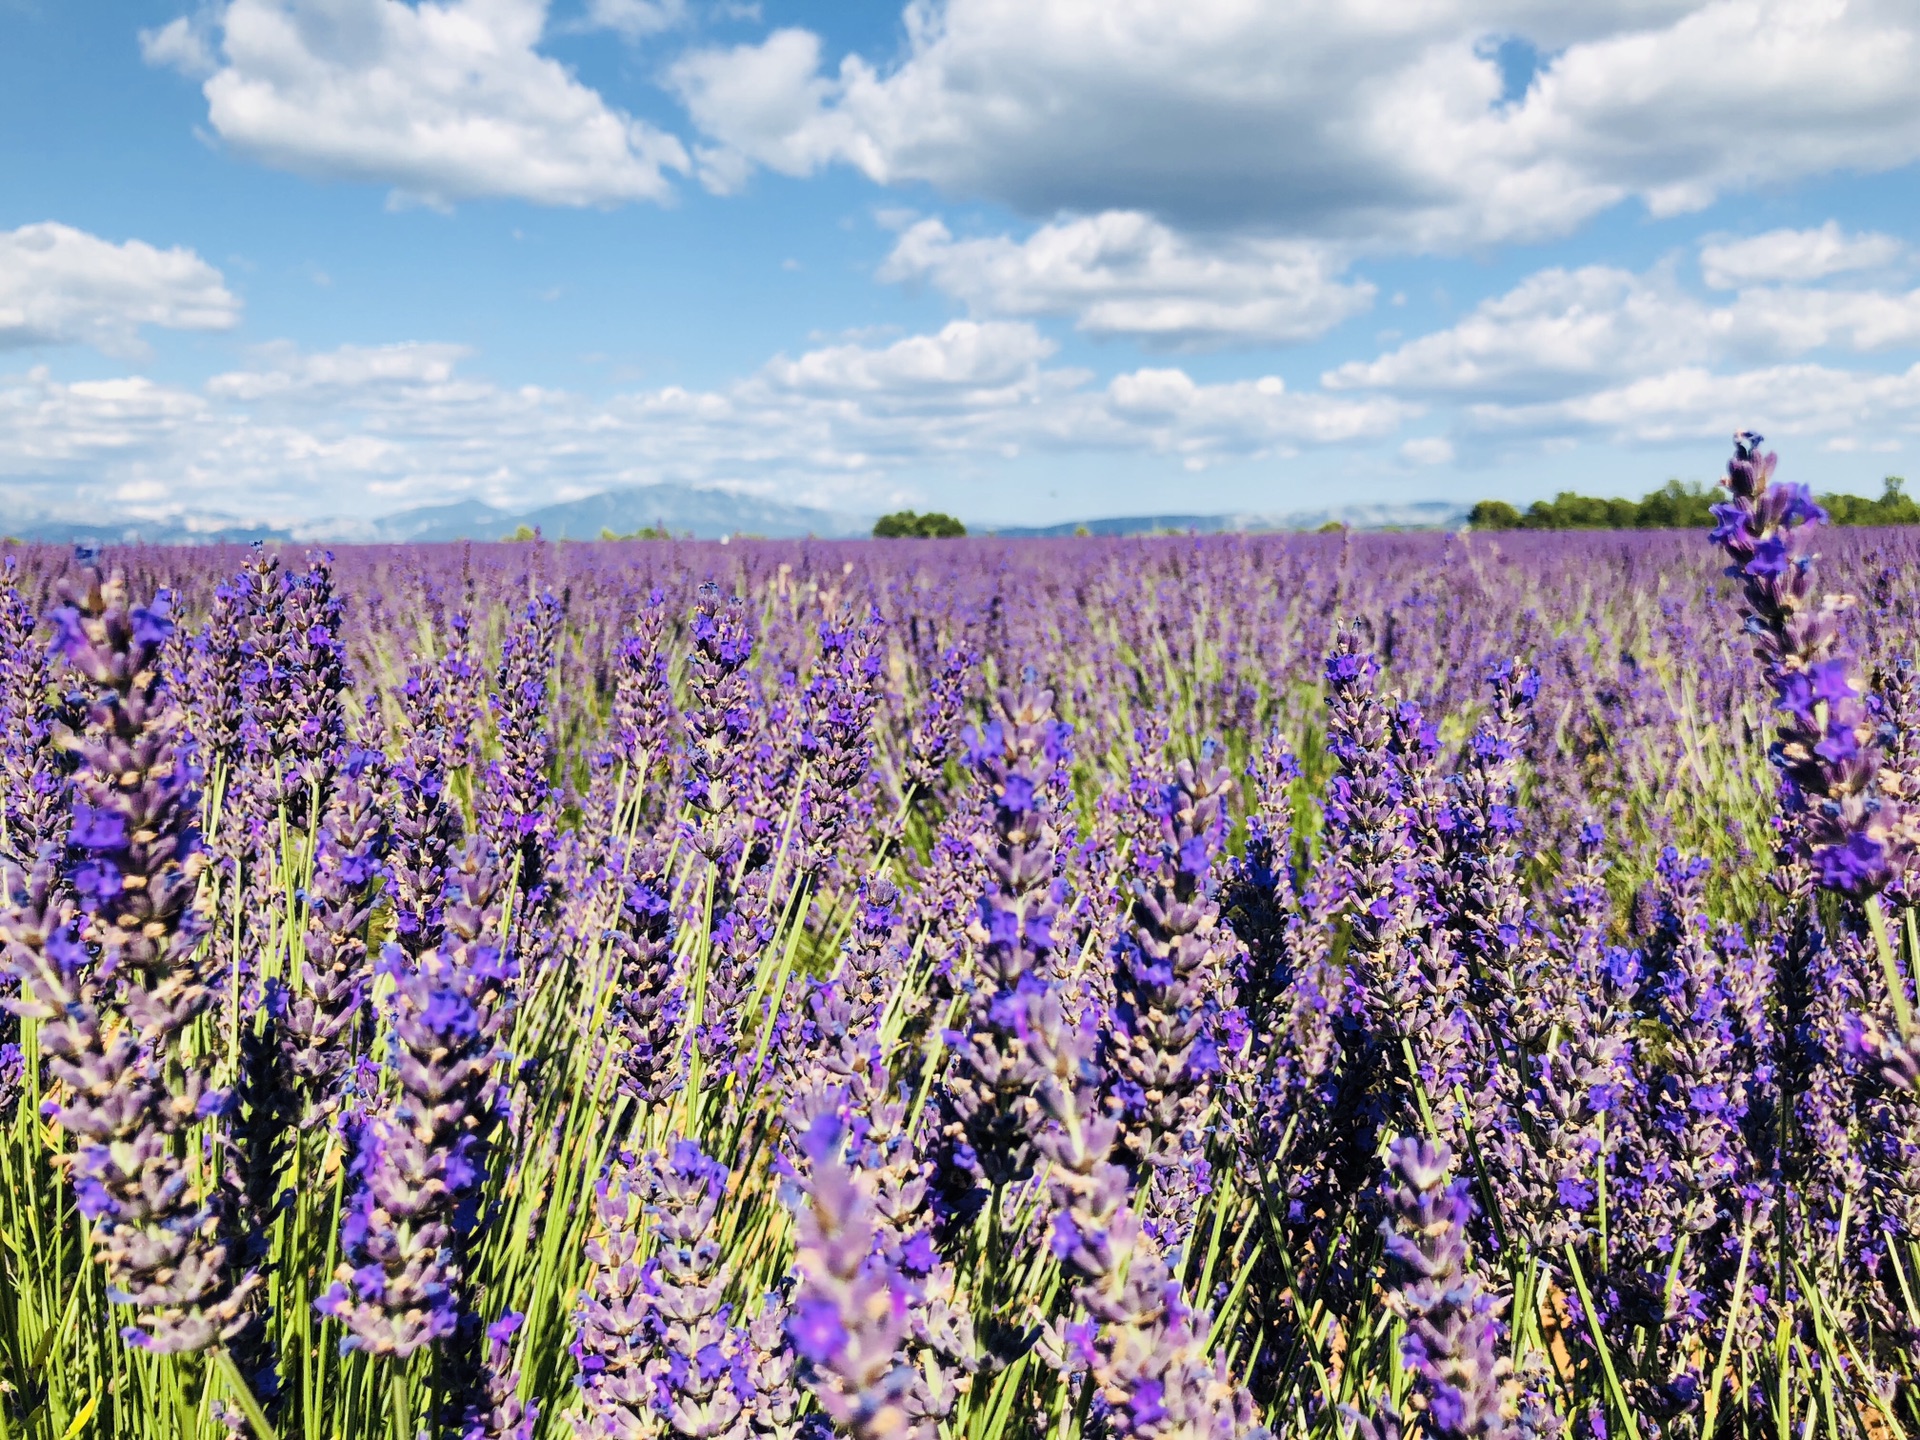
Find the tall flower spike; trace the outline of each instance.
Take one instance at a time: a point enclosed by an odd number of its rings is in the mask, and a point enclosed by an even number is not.
[[[773,1307],[752,1325],[735,1324],[723,1297],[730,1274],[719,1241],[718,1211],[728,1172],[689,1140],[674,1140],[665,1155],[651,1153],[637,1169],[623,1160],[599,1187],[596,1210],[604,1233],[588,1242],[595,1268],[576,1312],[576,1345],[586,1405],[573,1419],[576,1435],[614,1440],[669,1433],[692,1440],[718,1437],[739,1440],[750,1430],[782,1429],[793,1400],[780,1362],[779,1311]],[[639,1220],[644,1208],[656,1246],[652,1259],[637,1263]]]
[[[1711,535],[1732,561],[1727,573],[1741,583],[1746,623],[1775,692],[1781,719],[1773,755],[1792,829],[1788,849],[1808,859],[1821,886],[1859,897],[1877,893],[1906,865],[1915,847],[1915,821],[1894,797],[1880,793],[1875,781],[1883,756],[1860,673],[1841,645],[1840,615],[1853,604],[1852,596],[1816,596],[1813,539],[1827,517],[1804,486],[1770,483],[1778,458],[1760,450],[1762,436],[1742,431],[1723,483],[1731,498],[1712,507],[1717,523]]]
[[[377,790],[379,758],[363,752],[352,755],[341,769],[316,841],[309,890],[300,988],[279,996],[281,1041],[290,1071],[304,1105],[303,1126],[333,1115],[341,1101],[341,1083],[365,1038],[355,1033],[373,977],[368,950],[374,908],[381,890],[387,829]]]
[[[1408,1325],[1401,1349],[1429,1435],[1452,1437],[1502,1437],[1509,1431],[1503,1413],[1510,1364],[1504,1357],[1505,1328],[1499,1317],[1503,1302],[1491,1294],[1471,1268],[1466,1232],[1474,1210],[1464,1180],[1449,1180],[1453,1160],[1447,1149],[1416,1138],[1403,1138],[1390,1145],[1389,1214],[1380,1227],[1390,1265],[1386,1303]]]
[[[52,1117],[81,1143],[71,1168],[79,1209],[92,1224],[94,1254],[107,1271],[109,1294],[134,1314],[121,1333],[130,1343],[162,1353],[198,1350],[240,1333],[257,1275],[235,1275],[226,1240],[227,1194],[197,1184],[198,1122],[221,1113],[228,1099],[210,1085],[209,1061],[186,1044],[188,1030],[213,1001],[197,896],[202,857],[184,717],[164,686],[160,654],[173,629],[164,595],[151,607],[130,606],[123,581],[86,572],[53,615],[55,642],[85,693],[85,723],[58,738],[78,759],[67,877],[78,914],[50,905],[45,872],[23,888],[27,906],[15,912],[10,957],[22,986],[18,1012],[48,1021],[41,1035],[53,1075],[70,1089]]]
[[[991,800],[992,828],[983,841],[990,888],[978,899],[976,917],[967,932],[976,956],[972,973],[962,978],[968,992],[965,1029],[948,1035],[954,1054],[946,1085],[947,1134],[958,1163],[947,1179],[964,1184],[965,1172],[976,1173],[992,1188],[1026,1179],[1033,1164],[1032,1140],[1040,1120],[1031,1094],[1037,1081],[1023,1035],[1029,998],[1045,989],[1054,969],[1055,921],[1063,898],[1057,878],[1057,830],[1048,795],[1052,775],[1067,760],[1069,729],[1054,718],[1051,691],[1029,689],[1017,695],[1002,693],[999,717],[968,736],[967,754]]]
[[[393,908],[395,939],[410,958],[435,950],[442,938],[443,903],[449,866],[463,839],[463,818],[448,788],[448,725],[445,680],[441,667],[417,664],[411,667],[398,695],[403,718],[401,751],[389,771],[391,845],[387,864],[388,896]]]
[[[466,1403],[460,1426],[460,1440],[531,1440],[539,1414],[538,1403],[518,1399],[519,1371],[512,1354],[512,1339],[525,1320],[524,1314],[508,1311],[485,1329],[479,1380],[475,1393]]]
[[[548,725],[549,680],[554,668],[565,615],[560,599],[545,592],[526,603],[520,622],[509,627],[488,701],[502,754],[485,768],[486,804],[479,821],[505,865],[512,867],[516,890],[535,906],[545,897],[555,836],[554,791],[550,776],[556,751]]]
[[[1151,854],[1136,861],[1147,873],[1136,881],[1132,919],[1115,948],[1115,1004],[1105,1060],[1122,1113],[1128,1152],[1151,1197],[1150,1212],[1183,1230],[1178,1213],[1189,1207],[1207,1172],[1200,1126],[1213,1078],[1219,1071],[1222,1016],[1233,1000],[1230,975],[1239,967],[1231,932],[1219,924],[1219,907],[1211,893],[1213,860],[1225,841],[1226,798],[1234,783],[1225,768],[1200,772],[1185,760],[1148,810],[1157,832]]]
[[[798,1186],[807,1199],[796,1207],[797,1288],[787,1321],[789,1339],[803,1362],[802,1376],[830,1421],[857,1440],[929,1440],[937,1434],[921,1375],[907,1361],[903,1348],[909,1333],[910,1280],[880,1247],[874,1205],[840,1155],[844,1133],[837,1118],[823,1114],[800,1140],[809,1166]]]
[[[822,620],[818,630],[821,651],[814,676],[803,696],[799,749],[808,767],[809,777],[800,825],[807,869],[816,869],[838,858],[847,839],[862,835],[865,822],[871,818],[872,732],[882,662],[885,625],[877,610],[858,626],[847,616]]]
[[[507,994],[519,968],[500,934],[503,876],[484,842],[471,841],[449,886],[442,945],[410,968],[396,947],[387,953],[396,982],[389,1019],[395,1045],[392,1066],[399,1093],[393,1112],[358,1117],[353,1191],[340,1234],[345,1261],[316,1309],[346,1326],[342,1346],[397,1360],[455,1333],[461,1318],[471,1202],[484,1180],[489,1140],[498,1118]]]
[[[43,845],[63,843],[70,818],[67,800],[67,764],[53,742],[59,715],[52,696],[53,677],[46,644],[38,632],[38,618],[10,579],[0,596],[0,787],[1,856],[24,869],[33,867]],[[14,560],[6,560],[8,576],[13,574]]]
[[[589,809],[610,832],[622,823],[622,815],[658,817],[662,800],[653,783],[657,775],[671,764],[681,724],[669,671],[666,596],[655,587],[640,607],[627,634],[621,637],[615,653],[612,709],[604,748],[594,756]]]

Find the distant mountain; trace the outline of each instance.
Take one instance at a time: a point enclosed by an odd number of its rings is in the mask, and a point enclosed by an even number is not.
[[[1355,529],[1448,529],[1464,523],[1468,508],[1450,501],[1425,501],[1395,504],[1362,504],[1273,515],[1240,514],[1218,515],[1165,515],[1109,517],[1038,527],[994,526],[985,531],[1003,537],[1059,537],[1083,533],[1102,536],[1134,536],[1161,533],[1244,533],[1313,530],[1334,522]]]
[[[189,511],[154,519],[107,515],[78,519],[26,514],[0,515],[0,532],[23,540],[101,545],[142,542],[165,544],[279,542],[292,543],[422,543],[502,539],[520,527],[537,528],[546,539],[593,540],[606,531],[624,535],[652,527],[707,540],[737,534],[782,538],[854,538],[871,534],[870,517],[799,506],[727,491],[666,484],[620,489],[527,510],[507,510],[475,499],[415,508],[372,519],[329,518],[284,522]],[[1103,537],[1195,532],[1204,534],[1312,530],[1333,521],[1358,529],[1435,529],[1456,527],[1465,521],[1466,507],[1442,500],[1397,504],[1352,505],[1274,515],[1160,515],[1104,517],[1046,526],[974,526],[974,532],[1007,538],[1069,536],[1082,531]]]
[[[539,529],[546,539],[597,540],[604,530],[627,535],[648,527],[666,528],[671,534],[710,538],[742,533],[777,538],[862,536],[871,532],[872,519],[799,506],[731,492],[665,484],[616,490],[522,512],[506,512],[474,502],[404,511],[373,522],[376,539],[399,541],[438,541],[468,539],[498,539],[522,525]]]
[[[775,538],[867,536],[872,518],[804,507],[732,492],[666,484],[628,488],[526,510],[507,510],[474,499],[416,508],[372,519],[334,517],[286,522],[247,519],[210,512],[185,511],[158,518],[107,515],[84,519],[22,513],[0,516],[0,532],[22,540],[100,545],[143,542],[160,544],[282,542],[299,543],[421,543],[502,539],[522,526],[539,529],[546,539],[596,540],[604,530],[627,535],[648,527],[661,527],[673,534],[711,539],[740,533]]]

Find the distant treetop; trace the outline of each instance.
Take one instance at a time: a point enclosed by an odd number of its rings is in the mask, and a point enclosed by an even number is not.
[[[876,523],[872,532],[875,538],[962,538],[967,533],[964,524],[954,517],[938,512],[919,514],[909,509],[882,516]]]
[[[1719,488],[1673,481],[1639,499],[1589,497],[1562,491],[1551,501],[1535,501],[1524,512],[1502,500],[1482,500],[1470,509],[1467,523],[1475,530],[1656,529],[1696,529],[1714,525],[1710,507],[1724,497]],[[1827,494],[1816,497],[1833,523],[1841,525],[1903,525],[1920,523],[1920,505],[1904,494],[1904,479],[1890,475],[1878,500],[1843,494]]]

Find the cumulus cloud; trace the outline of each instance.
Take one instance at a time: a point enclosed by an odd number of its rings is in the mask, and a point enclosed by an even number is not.
[[[218,69],[214,41],[210,33],[212,16],[205,11],[189,16],[178,17],[158,28],[141,30],[138,35],[142,58],[150,66],[173,69],[193,80],[204,80]]]
[[[467,347],[441,343],[406,343],[372,347],[347,345],[328,352],[305,353],[288,343],[262,347],[251,369],[217,374],[205,384],[206,393],[219,400],[254,401],[298,395],[308,399],[353,393],[364,395],[382,388],[413,386],[443,386],[452,380],[455,363],[471,354]]]
[[[80,342],[114,355],[138,354],[141,327],[207,331],[231,329],[238,321],[241,307],[218,270],[186,248],[161,249],[139,240],[116,243],[59,223],[43,222],[0,233],[0,349]]]
[[[1695,364],[1742,363],[1798,356],[1834,347],[1863,353],[1920,342],[1920,293],[1765,286],[1744,290],[1725,303],[1709,304],[1689,295],[1664,269],[1643,275],[1605,266],[1538,271],[1505,294],[1489,298],[1455,326],[1416,338],[1373,360],[1347,362],[1322,378],[1330,390],[1379,389],[1427,397],[1446,395],[1513,401],[1564,396]]]
[[[660,481],[737,486],[830,505],[859,506],[947,459],[987,464],[1029,452],[1154,452],[1191,468],[1389,436],[1418,407],[1393,397],[1294,393],[1277,377],[1205,384],[1177,368],[1140,369],[1099,385],[1085,371],[1047,364],[1055,346],[1025,322],[956,321],[935,333],[867,343],[844,342],[773,360],[731,384],[701,391],[671,385],[598,399],[538,386],[508,387],[462,373],[467,354],[456,345],[412,344],[306,352],[285,345],[257,350],[248,365],[191,390],[134,379],[65,385],[42,369],[0,380],[0,474],[14,489],[30,480],[81,502],[143,496],[242,513],[293,516],[385,509],[470,495],[505,503]]]
[[[1313,6],[1247,5],[1241,0],[1150,0],[1114,7],[1069,0],[920,0],[908,6],[905,53],[885,67],[855,53],[830,66],[811,32],[785,28],[754,44],[700,51],[677,66],[672,81],[707,141],[700,152],[709,183],[732,188],[756,165],[793,175],[844,162],[884,185],[917,180],[1041,216],[1141,209],[1181,228],[1238,228],[1297,237],[1338,237],[1392,249],[1450,248],[1568,233],[1596,212],[1635,196],[1657,215],[1698,209],[1725,192],[1839,169],[1882,170],[1920,157],[1920,117],[1909,79],[1920,60],[1920,13],[1904,0],[1809,4],[1804,0],[1478,0],[1383,9],[1371,0],[1332,0]],[[1510,96],[1491,40],[1517,36],[1548,58],[1520,96]]]
[[[219,34],[220,62],[204,82],[210,125],[220,139],[268,164],[305,174],[387,183],[398,197],[441,207],[472,198],[506,196],[552,205],[582,206],[668,198],[671,186],[666,171],[685,171],[691,163],[680,140],[616,109],[558,62],[537,52],[548,9],[543,0],[230,0],[200,25]],[[191,67],[211,46],[188,23],[176,22],[153,33],[144,46],[149,61]],[[639,8],[615,5],[606,14],[638,23]]]
[[[1856,448],[1861,436],[1885,438],[1920,433],[1920,364],[1896,373],[1871,373],[1800,363],[1722,374],[1699,367],[1684,367],[1561,401],[1530,405],[1481,404],[1469,409],[1470,428],[1483,437],[1593,437],[1621,444],[1683,443],[1764,423],[1770,437],[1834,437],[1828,449]]]
[[[630,41],[642,39],[671,29],[685,22],[687,15],[686,0],[590,0],[581,22],[582,28],[610,30]]]
[[[1880,268],[1897,262],[1904,253],[1904,244],[1892,236],[1878,233],[1848,234],[1832,219],[1819,228],[1807,230],[1778,229],[1745,239],[1704,243],[1700,252],[1701,275],[1710,288],[1735,289],[1754,284],[1817,281],[1836,274]]]
[[[904,228],[878,275],[884,281],[925,282],[966,303],[976,314],[1074,317],[1076,328],[1093,336],[1126,336],[1160,349],[1198,349],[1237,344],[1293,343],[1315,338],[1372,304],[1375,288],[1367,282],[1341,280],[1341,266],[1326,247],[1298,242],[1224,238],[1209,244],[1197,243],[1138,211],[1110,211],[1044,225],[1022,242],[1003,236],[957,240],[940,219],[923,219]]]
[[[1016,399],[1038,387],[1041,363],[1058,348],[1025,323],[954,321],[934,335],[911,336],[879,349],[852,343],[819,349],[792,360],[776,359],[762,372],[769,385],[799,394],[885,397],[890,400],[974,405],[999,399]]]

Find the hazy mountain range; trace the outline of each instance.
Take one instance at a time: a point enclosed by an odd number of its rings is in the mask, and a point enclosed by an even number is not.
[[[615,490],[527,510],[508,510],[475,500],[413,508],[370,520],[340,517],[287,523],[188,510],[155,519],[112,514],[88,518],[0,511],[0,532],[24,540],[102,545],[120,543],[419,543],[502,539],[521,527],[536,528],[547,539],[596,540],[606,531],[628,535],[650,526],[709,540],[725,536],[852,538],[870,534],[874,517],[800,506],[726,491],[664,484]],[[1336,521],[1357,528],[1449,528],[1462,522],[1466,508],[1450,502],[1429,501],[1394,505],[1358,505],[1271,515],[1162,515],[1095,518],[1046,526],[969,525],[976,532],[1011,537],[1067,536],[1080,532],[1108,536],[1172,532],[1214,533],[1312,529]]]

